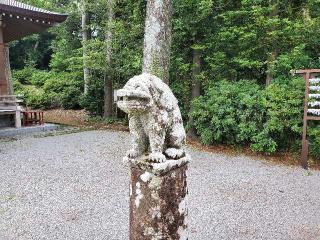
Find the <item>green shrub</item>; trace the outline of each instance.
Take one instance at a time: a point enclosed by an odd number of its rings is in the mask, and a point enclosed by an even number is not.
[[[50,108],[55,100],[55,95],[51,94],[52,95],[47,95],[44,90],[31,85],[26,85],[28,86],[24,86],[16,93],[23,96],[22,98],[26,106],[29,107],[37,109],[43,109]]]
[[[100,80],[94,79],[92,79],[91,83],[88,89],[88,93],[86,95],[82,95],[80,99],[80,103],[81,107],[85,108],[90,114],[92,116],[102,116],[103,114],[104,100],[104,82]]]
[[[189,93],[190,89],[189,85],[189,81],[183,81],[179,82],[177,81],[170,85],[170,87],[177,98],[179,101],[179,105],[182,116],[185,122],[187,122],[188,116],[188,111],[190,106],[188,104],[190,101],[190,95]]]
[[[243,80],[242,81],[236,82],[221,81],[216,83],[213,87],[209,88],[205,95],[194,101],[193,105],[194,107],[192,114],[195,120],[195,125],[201,140],[204,144],[220,143],[235,144],[245,144],[252,141],[252,138],[261,131],[263,124],[264,113],[262,105],[262,90],[255,82]]]
[[[76,109],[80,107],[80,100],[82,93],[82,88],[83,82],[82,77],[78,77],[77,74],[66,72],[43,71],[30,68],[27,68],[23,70],[13,71],[13,80],[15,92],[22,95],[24,102],[28,107],[45,109],[61,107],[68,109]]]
[[[59,103],[59,107],[60,106],[67,109],[75,109],[79,108],[80,96],[81,98],[82,90],[82,79],[71,73],[65,72],[59,72],[61,73],[56,73],[52,75],[49,79],[47,79],[43,86],[44,91],[48,94],[53,93],[57,94]]]
[[[207,90],[205,95],[194,101],[194,110],[192,114],[195,120],[196,128],[201,140],[205,144],[219,143],[243,145],[250,144],[252,150],[269,154],[273,153],[278,150],[291,150],[300,151],[301,145],[302,124],[303,116],[304,82],[302,78],[281,78],[273,80],[275,81],[265,89],[261,89],[257,84],[251,81],[241,81],[233,83],[226,81],[222,81],[218,82],[212,87]],[[319,135],[320,129],[310,127],[310,139],[312,140],[311,151],[314,156],[320,156],[320,139]]]
[[[22,84],[31,84],[31,82],[30,81],[32,76],[35,71],[39,71],[40,70],[36,70],[33,66],[26,66],[24,69],[20,70],[13,70],[12,73],[12,77],[15,82],[18,82]]]
[[[320,159],[320,126],[312,126],[314,127],[309,127],[308,131],[309,149],[310,155],[318,159]],[[301,140],[300,138],[299,140]]]
[[[285,82],[282,80],[276,80],[264,91],[263,98],[263,108],[266,113],[266,120],[259,134],[253,137],[253,143],[251,146],[253,150],[268,153],[272,153],[279,149],[297,149],[298,140],[301,138],[302,129],[303,111],[304,87],[304,80],[301,78],[292,78]]]
[[[32,74],[29,81],[30,81],[31,84],[38,87],[42,87],[46,82],[46,81],[55,76],[56,73],[54,72],[50,72],[42,70],[37,70],[32,73]]]
[[[38,87],[42,87],[48,79],[52,78],[57,73],[50,71],[52,72],[37,69],[32,66],[26,66],[24,69],[20,70],[13,70],[12,73],[13,80],[22,84],[27,85],[33,85]]]

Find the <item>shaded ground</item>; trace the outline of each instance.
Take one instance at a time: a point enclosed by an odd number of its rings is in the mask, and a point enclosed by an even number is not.
[[[52,109],[54,110],[49,110],[45,111],[44,116],[45,121],[47,122],[65,125],[72,126],[89,129],[109,129],[114,130],[127,131],[129,130],[127,125],[122,122],[117,122],[113,121],[109,123],[106,121],[102,121],[101,119],[93,120],[95,119],[89,117],[88,113],[84,110],[74,110],[56,109]]]
[[[0,141],[0,239],[98,239],[117,240],[128,239],[128,170],[123,167],[121,158],[129,146],[129,133],[105,131],[88,131],[84,132],[40,138],[27,137],[14,141]],[[228,156],[221,154],[212,154],[191,150],[194,161],[190,165],[188,176],[189,188],[190,239],[204,240],[243,239],[296,240],[300,239],[320,240],[320,171],[305,171],[297,167],[273,165],[241,155],[235,156]]]

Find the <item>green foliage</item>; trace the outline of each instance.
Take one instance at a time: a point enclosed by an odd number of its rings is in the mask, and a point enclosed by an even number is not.
[[[318,159],[320,159],[320,126],[315,126],[311,128],[310,127],[308,132],[309,144],[309,150],[311,155]]]
[[[12,71],[12,78],[16,81],[22,84],[29,84],[31,83],[30,80],[31,79],[34,72],[37,71],[33,66],[27,66],[21,70]]]
[[[257,84],[252,81],[243,80],[238,82],[232,82],[222,81],[218,82],[206,92],[205,96],[201,97],[194,102],[194,110],[192,114],[195,120],[197,130],[203,143],[206,144],[218,143],[237,144],[245,144],[252,141],[252,138],[259,132],[262,127],[264,114],[262,106],[261,89]]]
[[[253,150],[269,153],[272,153],[279,149],[291,149],[295,147],[297,140],[301,138],[302,129],[303,111],[304,87],[304,80],[300,78],[294,78],[284,84],[276,81],[272,84],[264,91],[263,102],[262,106],[266,113],[266,120],[259,134],[254,137],[252,147]]]
[[[47,95],[44,91],[44,90],[31,85],[26,85],[28,86],[25,86],[17,92],[18,94],[23,96],[24,104],[29,107],[36,108],[34,109],[48,108],[52,106],[52,105],[55,101],[55,97],[53,94]]]
[[[103,114],[103,107],[104,103],[103,99],[104,93],[103,89],[104,89],[103,85],[103,81],[98,80],[96,79],[92,79],[91,83],[88,90],[88,94],[82,96],[80,100],[80,103],[82,107],[89,111],[90,115],[92,116],[96,116],[101,117]]]
[[[82,92],[82,79],[77,77],[77,75],[73,73],[48,71],[38,70],[32,67],[28,67],[21,70],[13,71],[13,80],[16,93],[23,95],[24,104],[29,107],[36,108],[42,108],[46,109],[48,108],[63,107],[67,109],[72,108],[79,108],[79,102]]]
[[[302,44],[295,47],[289,52],[283,54],[279,56],[275,63],[274,72],[272,73],[276,76],[284,76],[286,80],[287,79],[290,79],[290,74],[291,76],[290,70],[294,69],[317,68],[318,67],[316,62],[312,62],[312,59],[308,54],[305,49],[307,47],[303,44]]]
[[[206,144],[221,143],[242,145],[247,144],[251,145],[252,150],[267,153],[273,153],[277,150],[282,150],[287,149],[291,150],[297,147],[297,142],[301,137],[303,109],[304,85],[303,79],[299,78],[294,78],[284,84],[284,83],[276,81],[267,88],[262,90],[255,82],[242,80],[234,83],[226,81],[217,82],[214,86],[208,89],[206,95],[194,101],[194,110],[192,114],[195,120],[197,131],[203,143]]]

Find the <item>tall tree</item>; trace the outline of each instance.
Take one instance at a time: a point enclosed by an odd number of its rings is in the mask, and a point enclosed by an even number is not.
[[[151,73],[161,78],[164,82],[169,83],[169,73],[171,45],[171,28],[172,6],[172,0],[147,0],[147,11],[145,25],[144,49],[143,64],[143,72]]]
[[[272,46],[271,52],[269,54],[267,62],[266,81],[266,86],[270,85],[273,79],[273,71],[276,59],[277,59],[278,52],[277,45],[275,42]],[[279,11],[279,0],[271,0],[270,3],[271,6],[270,19],[277,19]],[[271,28],[271,32],[276,30],[273,28],[274,24]]]
[[[90,79],[91,75],[90,70],[87,65],[88,52],[87,47],[88,42],[91,38],[90,19],[88,8],[88,4],[87,0],[81,0],[81,6],[82,26],[82,30],[83,50],[83,62],[84,66],[83,66],[84,86],[84,93],[87,94],[88,92],[88,88],[90,81]]]
[[[193,63],[192,72],[191,91],[191,100],[193,100],[201,96],[201,83],[199,80],[199,76],[201,72],[201,53],[199,49],[195,47],[193,49]],[[187,134],[189,138],[194,138],[197,136],[196,131],[194,124],[194,120],[192,116],[189,116],[189,122],[190,128]],[[190,112],[193,112],[192,105],[191,106]]]
[[[108,7],[107,5],[108,11],[107,9],[108,14],[107,19],[105,39],[106,43],[106,70],[104,80],[104,117],[111,117],[113,114],[113,87],[112,70],[111,72],[112,66],[112,39],[113,35],[112,33],[112,29],[114,18],[114,0],[108,0]]]

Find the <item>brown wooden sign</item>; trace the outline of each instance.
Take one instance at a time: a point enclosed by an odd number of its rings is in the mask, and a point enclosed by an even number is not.
[[[315,121],[320,120],[320,69],[308,69],[306,70],[296,70],[295,73],[304,77],[306,86],[305,88],[304,111],[303,127],[302,144],[301,160],[301,164],[303,168],[308,169],[308,161],[309,143],[307,137],[308,121],[312,120]]]

